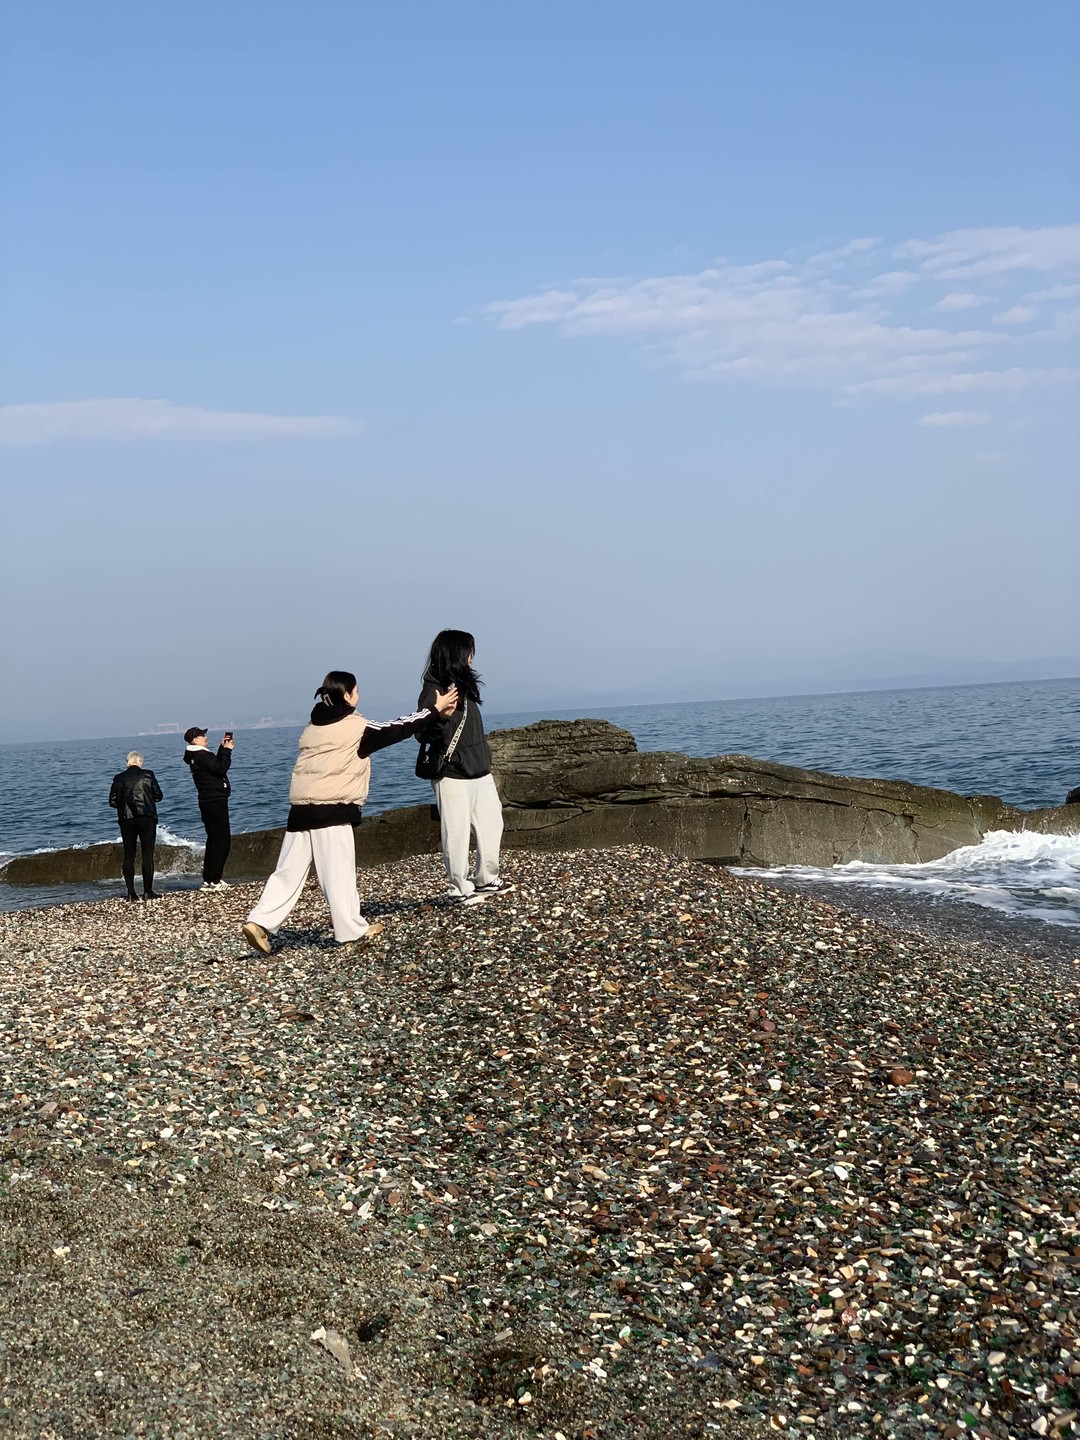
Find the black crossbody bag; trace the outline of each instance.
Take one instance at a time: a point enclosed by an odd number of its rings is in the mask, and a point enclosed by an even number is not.
[[[463,702],[463,713],[462,718],[445,750],[441,749],[438,739],[426,739],[421,742],[415,769],[417,777],[434,783],[442,778],[463,734],[468,712],[468,699]]]

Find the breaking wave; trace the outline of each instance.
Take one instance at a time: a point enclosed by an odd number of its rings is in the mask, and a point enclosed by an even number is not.
[[[751,876],[772,876],[838,886],[857,886],[975,904],[1014,917],[1080,928],[1080,835],[1065,836],[1003,831],[987,833],[980,845],[962,847],[937,860],[915,864],[880,864],[858,861],[827,868],[792,866],[743,872]]]

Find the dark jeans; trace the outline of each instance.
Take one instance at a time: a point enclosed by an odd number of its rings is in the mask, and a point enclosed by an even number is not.
[[[231,848],[231,836],[228,799],[218,801],[200,802],[200,812],[206,832],[206,841],[203,870],[203,879],[207,884],[220,882]]]
[[[123,846],[123,875],[129,895],[135,893],[134,883],[136,844],[141,843],[143,891],[148,894],[153,891],[154,871],[154,852],[156,837],[157,819],[150,817],[119,819],[119,824]]]

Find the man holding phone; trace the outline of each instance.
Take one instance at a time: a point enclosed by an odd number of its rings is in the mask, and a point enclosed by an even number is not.
[[[222,890],[229,888],[222,876],[231,848],[229,808],[230,783],[228,777],[234,743],[232,732],[226,732],[215,756],[207,745],[207,729],[192,726],[184,734],[186,745],[184,759],[191,769],[198,797],[200,813],[206,833],[203,872],[204,889]]]

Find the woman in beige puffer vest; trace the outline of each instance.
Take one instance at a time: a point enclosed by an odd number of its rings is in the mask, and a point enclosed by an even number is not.
[[[371,753],[422,732],[457,707],[457,690],[436,694],[432,705],[390,722],[371,723],[355,712],[359,693],[353,673],[333,670],[318,689],[310,723],[302,733],[290,786],[290,811],[277,865],[242,930],[251,947],[269,955],[272,937],[298,902],[312,862],[330,909],[335,939],[342,944],[373,940],[385,927],[380,923],[370,923],[362,916],[357,888],[354,833],[369,791]]]

